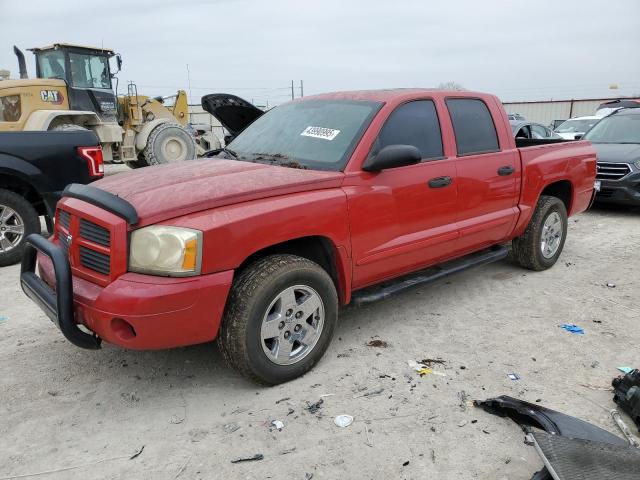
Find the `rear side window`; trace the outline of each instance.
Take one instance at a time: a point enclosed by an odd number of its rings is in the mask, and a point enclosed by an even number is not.
[[[411,145],[417,147],[423,159],[439,158],[443,156],[443,151],[440,127],[434,103],[428,99],[410,102],[399,107],[390,115],[383,127],[370,154],[375,155],[384,147],[390,145]]]
[[[491,115],[486,105],[481,99],[447,99],[446,102],[451,118],[456,139],[457,151],[458,155],[465,155],[498,151],[499,147],[497,135],[494,123]]]

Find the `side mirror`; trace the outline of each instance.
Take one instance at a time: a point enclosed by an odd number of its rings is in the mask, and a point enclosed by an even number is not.
[[[116,73],[120,72],[122,68],[122,59],[120,53],[116,54],[116,62],[118,69],[118,70]]]
[[[574,137],[575,140],[579,140],[582,139],[582,138],[584,134],[576,134]]]
[[[361,168],[365,171],[372,172],[377,172],[385,169],[394,168],[415,164],[420,162],[422,158],[420,151],[415,146],[407,145],[388,145],[380,150],[376,155],[367,159]]]

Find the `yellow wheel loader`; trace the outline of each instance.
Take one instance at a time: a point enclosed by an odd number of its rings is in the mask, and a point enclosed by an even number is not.
[[[0,131],[34,131],[87,129],[95,132],[103,148],[105,161],[124,162],[132,168],[192,159],[197,157],[195,138],[185,127],[189,119],[187,97],[183,89],[169,97],[150,97],[138,95],[136,85],[129,82],[126,95],[116,96],[112,86],[113,79],[117,83],[116,73],[120,71],[122,61],[120,55],[109,49],[59,43],[46,47],[29,49],[36,55],[36,78],[28,79],[24,54],[14,45],[14,51],[18,59],[20,79],[0,81]],[[117,72],[111,73],[110,59],[115,57]],[[171,98],[171,106],[163,104]]]

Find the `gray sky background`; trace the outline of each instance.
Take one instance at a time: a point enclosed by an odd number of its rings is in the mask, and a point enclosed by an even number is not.
[[[0,0],[0,68],[7,68],[17,76],[17,63],[11,47],[14,43],[24,49],[60,41],[110,47],[123,54],[123,70],[119,75],[121,93],[128,80],[136,81],[140,94],[168,95],[178,88],[188,89],[186,64],[190,69],[192,100],[197,103],[203,94],[217,92],[234,93],[259,103],[280,104],[290,98],[290,80],[304,80],[305,95],[335,90],[400,87],[428,87],[452,80],[468,88],[497,94],[504,100],[557,99],[640,95],[640,0],[565,0],[561,1],[453,0],[438,2],[425,0],[382,2],[359,0],[213,0],[179,1],[162,0],[89,2],[81,0]],[[35,75],[34,57],[26,51],[29,75]],[[619,90],[609,90],[610,84],[618,84]]]

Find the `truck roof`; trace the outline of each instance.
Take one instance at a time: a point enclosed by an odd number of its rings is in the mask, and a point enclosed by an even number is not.
[[[435,96],[493,97],[492,94],[470,91],[449,90],[433,88],[399,88],[395,89],[359,90],[354,91],[332,92],[309,96],[297,100],[320,99],[366,100],[365,101],[387,102],[397,100],[411,99],[419,95],[429,94]]]
[[[111,49],[106,48],[65,43],[54,43],[54,44],[41,47],[36,47],[28,49],[33,52],[43,51],[50,50],[56,50],[61,48],[65,48],[78,49],[88,50],[105,53],[111,56],[115,55],[115,51]]]

